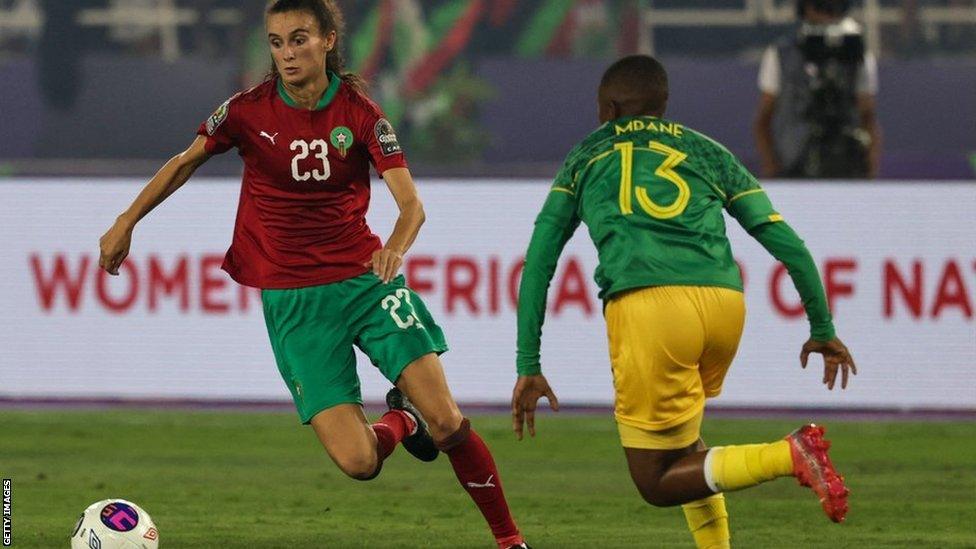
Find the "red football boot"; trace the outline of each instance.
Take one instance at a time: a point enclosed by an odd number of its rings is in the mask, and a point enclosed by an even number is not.
[[[827,454],[831,443],[824,438],[825,428],[814,424],[809,424],[801,427],[785,437],[790,446],[793,463],[794,474],[800,485],[812,488],[820,499],[824,511],[831,520],[838,523],[844,521],[848,509],[847,498],[849,491],[845,485],[843,477],[838,474]]]

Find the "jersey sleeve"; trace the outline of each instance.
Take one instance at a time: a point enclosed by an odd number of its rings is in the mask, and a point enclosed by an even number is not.
[[[738,222],[747,231],[766,223],[782,221],[782,217],[774,208],[765,192],[756,179],[740,161],[730,152],[722,147],[720,151],[718,165],[716,172],[718,179],[717,185],[725,194],[725,208]]]
[[[540,355],[542,328],[544,321],[548,289],[562,251],[580,223],[577,213],[576,185],[571,155],[555,179],[545,203],[535,222],[535,226],[527,251],[520,285],[517,312],[517,339],[516,368],[519,375],[538,375],[541,371]]]
[[[823,285],[813,258],[802,240],[786,222],[771,224],[763,224],[756,227],[749,232],[766,250],[785,266],[800,296],[811,327],[811,338],[818,341],[829,341],[835,338],[835,330]]]
[[[576,155],[574,150],[569,156],[557,174],[551,187],[551,191],[556,192],[561,192],[576,197]]]
[[[387,170],[395,168],[404,168],[408,166],[405,156],[393,127],[379,107],[370,101],[365,107],[360,126],[358,139],[365,144],[370,161],[376,169],[377,173],[381,175]]]
[[[725,193],[726,209],[763,247],[785,266],[800,295],[811,326],[811,338],[822,341],[828,341],[834,338],[834,329],[822,283],[812,256],[801,239],[783,220],[756,179],[733,154],[719,144],[713,143],[719,152],[717,169],[718,187]]]
[[[235,95],[219,106],[199,127],[197,131],[198,135],[206,137],[205,150],[212,155],[221,154],[232,148],[239,146],[239,133],[240,129],[239,118],[239,106],[235,104],[234,100],[237,96]]]

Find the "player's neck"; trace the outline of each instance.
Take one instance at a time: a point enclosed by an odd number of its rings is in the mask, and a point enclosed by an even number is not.
[[[285,91],[295,104],[302,108],[311,110],[315,108],[324,95],[329,85],[329,77],[326,71],[317,77],[300,85],[295,85],[282,81],[283,87]]]

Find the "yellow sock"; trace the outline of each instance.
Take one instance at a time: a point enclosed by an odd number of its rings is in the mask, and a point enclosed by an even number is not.
[[[682,505],[689,529],[693,535],[697,549],[730,549],[730,538],[728,516],[725,506],[725,500],[723,494],[716,494],[709,497]]]
[[[765,444],[737,445],[712,448],[706,457],[705,466],[706,483],[716,492],[736,490],[753,486],[780,477],[793,475],[793,465],[789,444],[785,439],[777,442]]]

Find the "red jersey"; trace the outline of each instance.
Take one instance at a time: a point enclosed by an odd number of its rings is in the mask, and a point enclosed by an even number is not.
[[[367,226],[365,218],[370,198],[370,163],[381,173],[407,164],[392,127],[375,103],[330,72],[328,88],[314,111],[300,108],[288,97],[277,78],[229,98],[196,131],[206,138],[206,152],[218,155],[236,146],[245,166],[232,243],[222,266],[237,283],[260,288],[293,288],[324,284],[351,278],[367,272],[365,264],[382,242]]]

